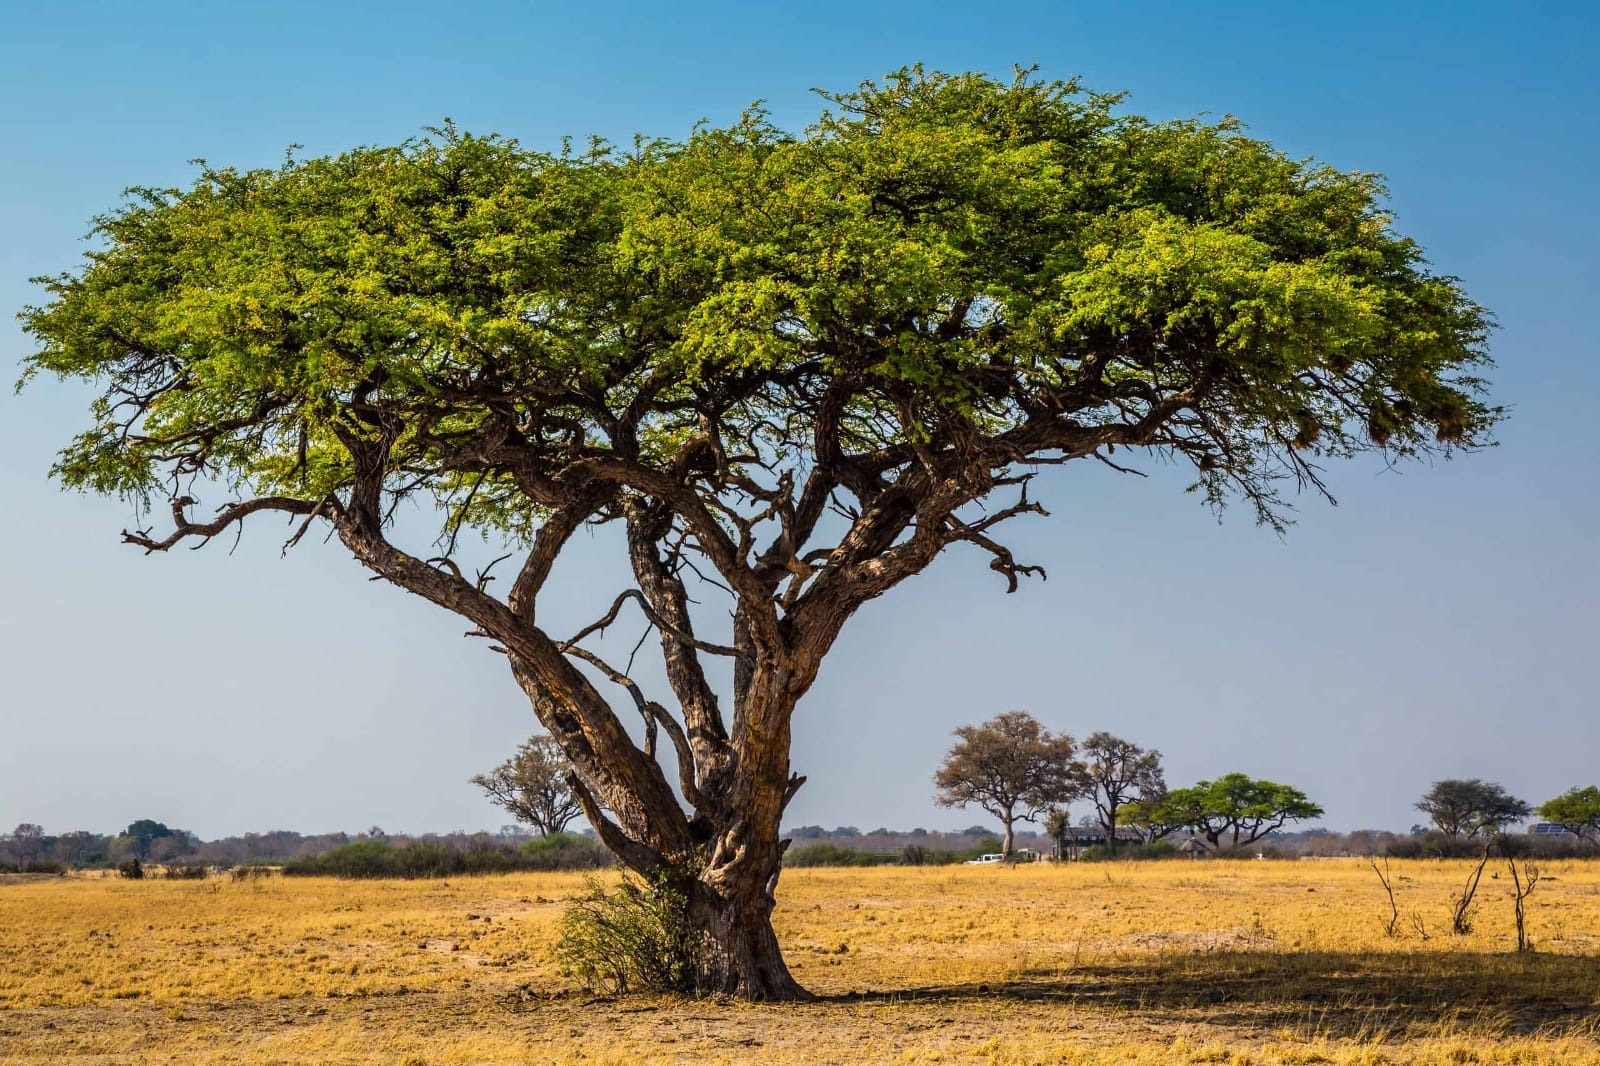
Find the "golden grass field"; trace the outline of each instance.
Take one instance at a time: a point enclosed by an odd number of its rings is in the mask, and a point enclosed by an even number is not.
[[[1291,1064],[1600,1063],[1600,863],[1552,863],[1528,906],[1536,953],[1515,954],[1508,877],[1484,875],[1475,932],[1449,936],[1449,905],[1470,864],[1448,861],[1395,862],[1398,905],[1430,934],[1383,935],[1387,904],[1374,873],[1357,860],[788,871],[780,888],[779,931],[796,976],[820,997],[809,1004],[764,1006],[714,1000],[595,997],[567,985],[550,959],[560,898],[582,886],[578,875],[522,875],[429,882],[349,882],[321,879],[190,882],[96,878],[0,879],[0,1063],[745,1063],[1182,1063]]]

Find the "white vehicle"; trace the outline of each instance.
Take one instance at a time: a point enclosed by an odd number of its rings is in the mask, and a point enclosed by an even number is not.
[[[1001,863],[1004,857],[1001,853],[989,853],[972,860],[968,860],[963,864],[968,865],[984,865]]]

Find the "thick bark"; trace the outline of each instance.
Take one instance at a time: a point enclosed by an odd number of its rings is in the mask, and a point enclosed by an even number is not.
[[[1004,812],[1001,817],[1004,829],[1001,850],[1003,856],[1009,858],[1012,853],[1014,845],[1014,819],[1009,812]]]
[[[644,789],[608,769],[634,751],[631,739],[621,730],[599,730],[567,706],[568,694],[545,682],[515,654],[511,662],[542,723],[573,755],[572,789],[601,839],[628,867],[652,882],[664,880],[685,899],[695,990],[767,1001],[806,999],[809,994],[789,975],[771,921],[785,841],[779,839],[783,810],[803,779],[789,776],[790,717],[810,677],[769,663],[741,664],[733,736],[709,745],[686,739],[678,755],[691,761],[686,791],[692,794],[692,817],[662,788]],[[682,713],[693,723],[715,724],[703,708]]]
[[[734,995],[747,1000],[788,1001],[811,998],[789,972],[771,922],[774,899],[771,890],[778,871],[762,882],[752,869],[731,877],[698,878],[689,890],[687,919],[699,948],[695,962],[697,990]]]

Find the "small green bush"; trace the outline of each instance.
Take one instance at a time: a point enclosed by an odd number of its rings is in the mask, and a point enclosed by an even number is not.
[[[630,991],[689,992],[695,989],[694,942],[687,920],[687,900],[663,882],[650,884],[628,876],[610,893],[591,876],[582,894],[570,898],[559,922],[560,938],[556,951],[561,972],[589,990],[617,994]]]
[[[418,841],[397,848],[382,840],[363,840],[317,855],[288,861],[281,869],[285,876],[331,876],[355,879],[401,878],[405,879],[434,878],[507,872],[596,869],[610,865],[612,860],[605,848],[589,838],[564,834],[555,834],[530,842],[522,848],[498,847],[469,851]]]

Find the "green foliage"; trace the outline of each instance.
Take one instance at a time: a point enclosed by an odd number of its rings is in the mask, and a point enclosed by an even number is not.
[[[1476,837],[1496,834],[1512,823],[1529,815],[1533,809],[1524,801],[1511,795],[1500,785],[1478,779],[1448,779],[1435,782],[1415,806],[1428,815],[1436,828],[1452,836]]]
[[[1298,788],[1265,780],[1252,779],[1243,773],[1233,772],[1212,781],[1201,781],[1190,787],[1171,790],[1140,818],[1168,833],[1177,829],[1190,829],[1205,837],[1212,846],[1240,847],[1258,840],[1289,822],[1321,817],[1324,811]]]
[[[1578,836],[1586,835],[1600,836],[1600,789],[1595,786],[1575,787],[1555,798],[1540,805],[1537,813],[1547,821],[1565,826],[1568,831]]]
[[[693,992],[696,978],[693,963],[696,941],[687,919],[687,899],[664,881],[649,884],[628,876],[611,892],[591,877],[582,893],[570,898],[560,920],[560,940],[555,952],[563,974],[591,990],[615,993],[630,992]]]
[[[287,862],[281,871],[287,876],[331,876],[356,879],[399,878],[412,879],[512,872],[522,870],[559,870],[596,869],[610,864],[610,855],[595,842],[565,834],[553,834],[527,843],[520,849],[505,847],[471,850],[462,850],[419,841],[398,847],[379,840],[359,841],[324,853]]]
[[[1480,400],[1489,316],[1392,227],[1380,178],[1287,156],[1230,119],[1157,122],[1112,111],[1119,98],[1021,72],[1013,81],[911,68],[839,95],[808,129],[787,133],[753,111],[728,128],[699,127],[688,139],[548,153],[446,127],[419,139],[247,171],[204,164],[189,187],[139,188],[94,223],[94,244],[78,271],[37,279],[47,298],[20,316],[38,346],[24,369],[99,383],[89,425],[62,452],[54,470],[66,486],[145,501],[179,494],[198,475],[246,495],[316,501],[351,490],[369,446],[387,449],[388,494],[440,501],[450,523],[524,538],[543,515],[498,463],[467,474],[450,457],[519,426],[534,448],[580,458],[614,446],[603,415],[639,402],[638,461],[665,469],[698,425],[697,397],[712,396],[727,440],[749,435],[776,457],[810,445],[794,395],[814,396],[830,378],[854,382],[836,436],[860,453],[1009,431],[1016,459],[1136,412],[1203,412],[1135,443],[1173,448],[1194,462],[1197,489],[1214,504],[1243,493],[1266,521],[1279,522],[1277,484],[1316,482],[1314,459],[1376,448],[1401,456],[1480,443],[1500,412]]]
[[[173,831],[163,823],[147,819],[142,819],[131,823],[123,833],[123,837],[128,840],[136,856],[140,858],[148,857],[151,845],[155,840],[174,836]]]
[[[145,869],[138,858],[134,858],[119,865],[118,870],[120,876],[126,879],[143,879],[145,875]]]

